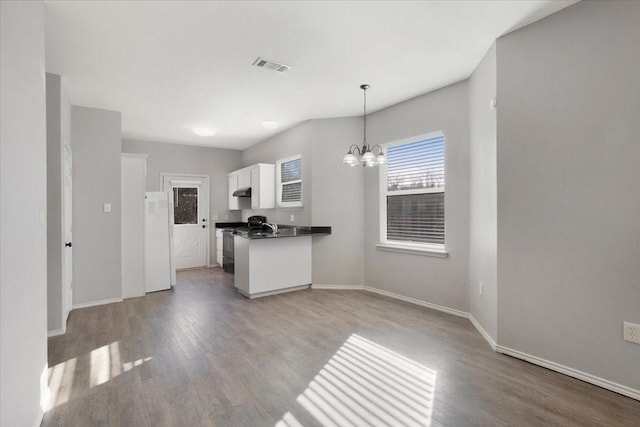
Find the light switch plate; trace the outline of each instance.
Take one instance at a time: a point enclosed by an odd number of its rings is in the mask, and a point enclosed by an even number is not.
[[[112,209],[111,203],[104,203],[103,210],[104,213],[110,213]]]

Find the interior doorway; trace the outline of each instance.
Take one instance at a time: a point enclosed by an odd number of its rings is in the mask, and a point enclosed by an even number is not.
[[[205,175],[177,174],[161,174],[163,191],[169,192],[173,200],[174,218],[173,232],[176,270],[205,267],[209,267],[209,249],[210,235],[209,212],[209,177]]]

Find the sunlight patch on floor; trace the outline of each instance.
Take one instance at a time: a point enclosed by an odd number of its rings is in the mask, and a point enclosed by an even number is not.
[[[75,374],[75,370],[77,358],[73,358],[49,368],[49,381],[47,405],[44,410],[49,410],[57,406],[68,402]]]
[[[123,363],[120,356],[119,342],[115,341],[107,345],[95,349],[85,355],[88,358],[90,371],[88,389],[101,385],[123,373],[126,372],[151,360],[151,357],[142,358],[137,360]],[[48,395],[49,396],[47,405],[45,409],[50,410],[69,401],[73,389],[78,357],[73,358],[49,368]],[[75,387],[87,389],[87,384],[75,384]]]
[[[304,392],[297,398],[297,402],[316,420],[324,426],[364,425],[371,426],[391,425],[396,426],[430,426],[436,383],[436,372],[384,347],[353,333],[348,339],[314,378]],[[291,412],[287,412],[275,427],[298,427],[302,425]]]

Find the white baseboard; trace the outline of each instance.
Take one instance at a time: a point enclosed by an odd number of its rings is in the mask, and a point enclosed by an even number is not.
[[[469,318],[469,313],[447,307],[424,301],[383,290],[367,286],[364,286],[364,290],[370,292],[390,297],[396,299],[415,304],[421,306],[429,308],[464,318]]]
[[[640,400],[640,390],[634,389],[593,375],[579,370],[544,359],[523,352],[499,345],[496,345],[496,352],[508,355],[546,368],[569,376],[595,385],[620,394],[632,398],[636,400]]]
[[[53,337],[65,334],[66,332],[66,326],[65,328],[57,329],[48,331],[47,334],[48,337]]]
[[[494,351],[523,360],[589,383],[617,393],[640,401],[640,390],[635,389],[589,374],[585,372],[544,359],[523,352],[499,345],[492,338],[474,317],[469,313],[443,306],[424,301],[383,290],[367,286],[347,286],[323,284],[313,284],[312,289],[357,290],[363,290],[382,295],[454,315],[459,317],[468,318],[481,335],[488,343]]]
[[[113,299],[108,299],[88,302],[84,303],[74,304],[72,308],[75,309],[85,308],[102,305],[120,302],[124,301],[123,300],[122,298],[111,298]]]
[[[312,289],[321,289],[342,290],[363,290],[365,286],[361,285],[345,285],[325,284],[312,284]]]
[[[469,319],[474,326],[482,336],[489,344],[494,351],[496,351],[496,347],[497,345],[495,341],[493,339],[481,325],[475,318],[474,316],[470,314]]]
[[[252,294],[248,294],[242,290],[238,288],[236,288],[239,293],[246,297],[250,299],[254,299],[262,297],[274,295],[300,290],[308,289],[310,285],[299,285],[301,286],[296,286],[288,288],[274,290],[272,291],[268,291]]]

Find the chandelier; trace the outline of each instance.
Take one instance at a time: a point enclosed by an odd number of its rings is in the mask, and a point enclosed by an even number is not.
[[[386,162],[386,157],[380,145],[371,146],[367,141],[367,127],[366,92],[371,86],[367,84],[364,84],[359,87],[363,90],[364,100],[364,112],[363,116],[364,128],[364,134],[362,148],[355,144],[351,145],[348,152],[343,159],[343,163],[352,166],[361,165],[371,167],[383,164]]]

